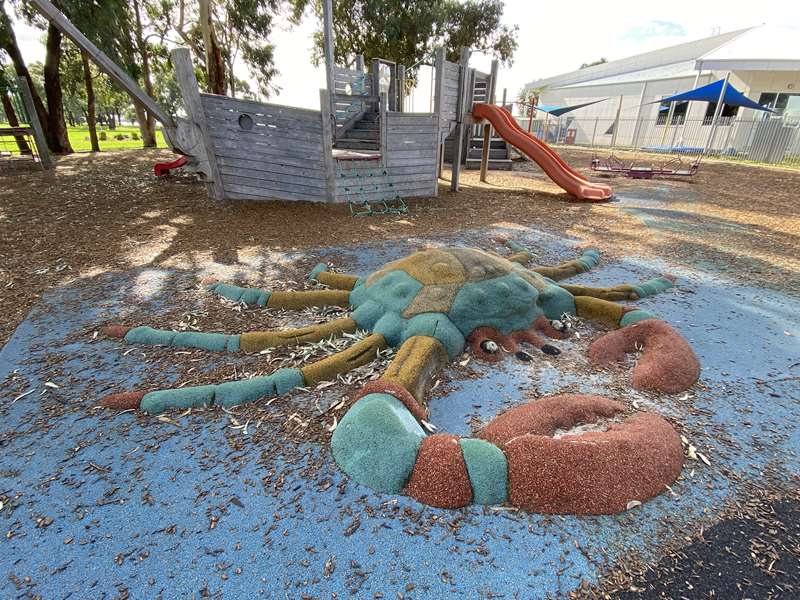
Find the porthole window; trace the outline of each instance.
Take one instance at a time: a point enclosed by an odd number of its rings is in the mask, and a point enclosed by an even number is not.
[[[239,126],[244,130],[252,130],[254,126],[254,122],[251,116],[247,114],[241,114],[238,119]]]

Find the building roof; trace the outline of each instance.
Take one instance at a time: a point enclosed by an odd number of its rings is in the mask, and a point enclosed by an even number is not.
[[[671,64],[614,75],[567,85],[549,86],[561,89],[571,89],[592,86],[620,84],[688,77],[692,77],[696,74],[695,65],[696,60],[692,59]]]
[[[527,84],[529,88],[542,87],[559,88],[581,84],[590,85],[636,81],[648,79],[679,77],[672,73],[685,70],[693,75],[696,67],[694,63],[703,57],[722,47],[753,28],[747,28],[676,45],[551,77],[537,80]],[[643,72],[653,70],[653,75],[662,73],[661,68],[668,77],[643,77]],[[704,65],[704,69],[710,68]]]
[[[797,28],[786,26],[764,25],[749,30],[698,58],[695,65],[698,70],[800,70],[800,49],[797,42],[800,37],[800,32]]]

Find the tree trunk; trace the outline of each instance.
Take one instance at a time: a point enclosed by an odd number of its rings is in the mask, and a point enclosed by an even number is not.
[[[208,91],[213,94],[226,95],[226,83],[225,68],[220,48],[216,40],[213,28],[213,14],[211,8],[211,0],[199,0],[199,6],[200,24],[203,36],[205,55],[206,68],[208,77]]]
[[[63,154],[73,153],[68,137],[68,132],[65,120],[59,69],[61,57],[61,44],[62,34],[54,25],[49,24],[46,45],[46,56],[44,68],[44,83],[47,99],[49,134],[48,144],[54,153]]]
[[[4,1],[0,0],[0,40],[2,43],[0,46],[10,57],[17,75],[26,79],[31,92],[38,117],[44,132],[45,138],[49,140],[49,119],[47,110],[33,82],[32,78],[20,51],[14,32],[9,19],[5,11]]]
[[[19,127],[20,124],[12,103],[10,99],[6,93],[0,93],[0,100],[9,123],[10,127]],[[21,154],[32,154],[31,149],[24,136],[14,136],[16,143]]]
[[[89,130],[92,152],[100,152],[99,142],[97,133],[96,110],[96,102],[92,76],[88,57],[85,52],[81,51],[85,86],[87,97],[87,102],[86,121]]]
[[[149,60],[150,60],[147,44],[144,40],[143,35],[143,30],[140,12],[139,0],[133,0],[133,5],[135,17],[135,23],[136,27],[135,34],[139,54],[141,58],[142,76],[145,91],[151,98],[155,98],[151,77]],[[143,147],[147,148],[156,147],[155,122],[153,116],[149,111],[145,111],[146,115],[143,123],[140,118],[140,128],[142,135]],[[140,116],[137,107],[137,119]]]
[[[152,143],[149,143],[145,138],[153,132],[148,131],[147,124],[147,112],[144,106],[136,100],[133,100],[134,109],[142,138],[144,148],[151,148],[156,147],[155,136],[152,137]]]
[[[108,129],[112,131],[116,129],[116,124],[114,115],[113,110],[106,113],[108,128]]]

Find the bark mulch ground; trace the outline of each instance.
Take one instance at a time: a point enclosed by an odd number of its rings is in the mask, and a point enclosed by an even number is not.
[[[165,151],[127,151],[96,155],[82,154],[61,158],[54,173],[21,169],[0,178],[0,344],[4,342],[45,290],[76,277],[141,266],[197,265],[206,259],[234,265],[243,251],[296,249],[453,232],[501,223],[528,225],[583,239],[612,254],[643,254],[696,262],[701,258],[721,266],[732,276],[792,292],[800,291],[800,258],[797,253],[800,220],[796,197],[800,182],[799,172],[722,163],[706,162],[693,180],[647,182],[613,179],[615,190],[629,198],[649,197],[655,189],[659,196],[669,198],[669,207],[686,225],[659,231],[648,230],[640,216],[613,203],[594,205],[573,202],[529,163],[517,163],[513,173],[490,172],[489,183],[479,183],[477,172],[463,172],[463,191],[453,194],[443,179],[439,198],[411,201],[409,215],[351,218],[346,207],[294,202],[214,202],[207,199],[204,186],[186,177],[155,180],[150,166],[173,155]],[[588,174],[589,153],[577,149],[562,152],[567,161]]]
[[[591,243],[610,255],[657,256],[671,262],[704,266],[746,283],[800,294],[800,216],[796,198],[800,172],[707,161],[693,180],[634,181],[618,178],[611,181],[623,202],[593,205],[573,202],[529,163],[516,163],[514,173],[490,172],[489,183],[480,183],[476,172],[463,172],[463,191],[453,195],[443,179],[439,198],[411,200],[409,215],[353,218],[345,207],[292,202],[247,203],[241,202],[216,203],[207,199],[204,186],[185,176],[156,181],[151,166],[173,155],[164,151],[127,151],[97,155],[80,154],[60,159],[54,173],[21,170],[0,177],[0,345],[4,344],[31,308],[50,287],[109,271],[154,266],[200,269],[207,264],[244,265],[243,258],[278,251],[427,236],[505,224],[532,226]],[[755,490],[718,525],[696,538],[675,539],[675,550],[657,565],[623,564],[610,571],[600,588],[584,591],[592,597],[721,597],[793,597],[798,591],[797,496]],[[586,174],[591,153],[572,148],[561,155]],[[232,319],[231,312],[212,305],[204,319],[205,328]],[[663,211],[659,216],[673,224],[667,228],[647,225],[648,211]],[[240,330],[246,330],[252,311],[234,315]],[[276,354],[264,368],[270,371],[291,358]],[[173,320],[193,318],[177,303]],[[281,428],[296,426],[282,415]],[[202,377],[219,381],[217,372]],[[320,425],[315,434],[328,435]],[[173,362],[174,353],[162,353]]]

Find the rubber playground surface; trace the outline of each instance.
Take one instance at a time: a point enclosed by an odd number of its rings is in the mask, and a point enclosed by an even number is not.
[[[96,400],[108,392],[207,373],[233,375],[272,368],[255,356],[236,357],[197,351],[177,357],[174,350],[134,348],[95,335],[101,323],[148,317],[154,327],[174,319],[176,303],[189,324],[213,330],[216,307],[208,318],[207,298],[197,292],[198,270],[148,266],[82,279],[46,292],[0,352],[0,376],[5,382],[0,402],[0,523],[2,530],[0,597],[85,598],[253,598],[555,598],[606,583],[607,574],[626,562],[654,563],[691,542],[700,528],[708,531],[756,486],[796,488],[800,463],[800,426],[796,417],[800,400],[800,299],[774,290],[730,281],[720,265],[655,261],[633,255],[607,261],[575,282],[596,285],[643,280],[669,271],[678,277],[677,288],[638,303],[676,327],[695,349],[702,366],[701,381],[686,394],[652,396],[624,386],[624,375],[588,371],[581,358],[586,339],[559,342],[564,354],[554,358],[537,355],[531,364],[509,359],[496,366],[471,361],[450,367],[431,401],[431,421],[442,431],[464,435],[505,408],[539,396],[564,391],[605,394],[662,413],[685,435],[688,454],[681,479],[660,497],[614,517],[543,516],[497,507],[471,507],[453,511],[428,508],[406,497],[381,495],[346,479],[333,462],[324,436],[303,433],[331,426],[336,404],[359,387],[340,384],[310,393],[293,393],[259,409],[260,422],[216,409],[155,417],[97,409]],[[492,248],[492,236],[506,233],[539,252],[543,263],[571,258],[579,241],[520,226],[308,250],[262,253],[227,277],[241,281],[255,277],[261,285],[292,286],[313,259],[328,260],[342,270],[363,274],[424,244],[458,244]],[[620,206],[655,229],[671,227],[679,217],[657,200],[642,203],[622,196]],[[769,568],[787,571],[798,563],[785,554]]]

